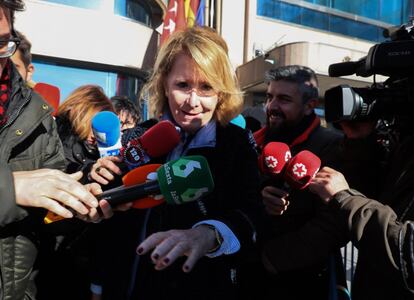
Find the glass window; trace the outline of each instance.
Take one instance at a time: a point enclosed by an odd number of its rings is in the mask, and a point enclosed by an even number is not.
[[[115,0],[114,4],[114,8],[115,14],[123,16],[138,21],[147,25],[151,27],[151,10],[146,1],[140,0]]]
[[[263,1],[258,1],[257,9],[257,13],[258,15],[277,19],[281,19],[280,14],[280,3],[279,1],[265,0],[261,0]]]
[[[328,30],[329,28],[329,15],[324,13],[319,12],[307,9],[304,9],[303,11],[301,23],[302,25],[319,29],[324,30]]]
[[[43,0],[43,1],[56,3],[61,4],[89,9],[99,10],[102,6],[104,1],[108,1],[106,0],[59,0]]]
[[[280,15],[282,20],[289,22],[300,24],[301,18],[301,12],[302,10],[300,6],[292,5],[285,3],[282,2],[280,6]]]
[[[87,69],[58,65],[48,62],[34,60],[35,70],[33,80],[36,82],[42,82],[51,84],[60,88],[60,103],[62,103],[72,91],[80,86],[87,84],[96,84],[100,86],[104,89],[105,94],[109,97],[116,95],[122,95],[127,96],[132,100],[136,102],[144,82],[143,78],[112,72],[98,71],[90,69]]]
[[[288,3],[283,1],[257,0],[257,14],[263,16],[281,20],[310,27],[333,32],[376,42],[384,41],[382,32],[384,28],[378,26],[331,14],[329,12],[324,12]],[[406,3],[411,0],[400,0],[396,1],[390,0],[366,0],[354,1],[344,0],[310,1],[307,2],[323,5],[334,7],[339,10],[355,14],[362,15],[368,18],[378,19],[381,13],[388,21],[401,19],[402,11],[401,3]],[[409,11],[411,7],[406,5],[405,11]],[[387,9],[382,14],[382,9]],[[387,6],[382,4],[387,2]]]
[[[367,40],[375,41],[377,42],[383,40],[382,33],[383,29],[376,26],[371,25],[360,22],[353,21],[345,18],[334,16],[330,16],[330,31]]]
[[[309,2],[311,3],[320,5],[325,6],[329,6],[330,0],[306,0],[304,1]]]
[[[90,84],[97,84],[103,88],[107,96],[112,97],[116,91],[116,74],[114,73],[98,71],[94,70],[63,66],[40,61],[34,61],[35,70],[33,78],[34,82],[42,82],[51,84],[59,87],[61,96],[60,95],[61,102],[75,89],[81,85]]]

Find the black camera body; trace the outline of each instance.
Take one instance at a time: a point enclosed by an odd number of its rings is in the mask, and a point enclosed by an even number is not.
[[[382,75],[390,77],[383,83],[374,83],[371,87],[363,88],[354,88],[347,85],[341,85],[327,90],[325,94],[325,117],[327,122],[334,122],[345,120],[384,119],[406,115],[413,112],[414,106],[414,96],[413,92],[414,82],[414,32],[413,19],[409,23],[384,30],[384,36],[391,38],[391,40],[372,46],[366,56],[355,62],[348,62],[333,64],[329,66],[329,76],[334,77],[356,74],[354,75],[365,77],[373,75]]]

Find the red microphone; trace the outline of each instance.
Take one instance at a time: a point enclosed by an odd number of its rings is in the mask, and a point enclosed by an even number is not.
[[[58,87],[45,83],[37,83],[33,88],[34,92],[35,91],[43,97],[49,104],[55,110],[52,112],[52,116],[56,116],[58,109],[58,108],[60,101],[60,91]]]
[[[128,141],[126,146],[121,148],[120,153],[121,156],[130,169],[132,169],[145,164],[149,162],[151,158],[160,157],[167,154],[179,144],[180,140],[180,135],[173,123],[165,120],[157,123],[149,129],[140,137]]]
[[[303,150],[294,156],[285,167],[284,176],[283,176],[286,182],[291,188],[296,189],[303,189],[307,187],[318,171],[321,165],[321,161],[318,156],[307,150]]]
[[[262,173],[269,175],[273,177],[279,177],[282,173],[286,165],[291,157],[291,153],[289,148],[287,144],[279,142],[270,142],[264,147],[262,152],[259,158],[259,168]]]

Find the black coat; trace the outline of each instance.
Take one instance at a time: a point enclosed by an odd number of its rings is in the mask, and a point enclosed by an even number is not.
[[[99,152],[96,146],[89,145],[86,141],[80,139],[73,131],[70,122],[66,119],[62,117],[57,117],[56,121],[58,128],[58,133],[63,145],[66,162],[67,163],[66,170],[67,173],[73,173],[79,171],[81,171],[85,174],[81,181],[86,183],[87,179],[87,176],[92,166],[100,156]]]
[[[105,267],[101,278],[103,287],[103,299],[126,299],[127,290],[129,285],[134,287],[132,299],[236,299],[235,290],[237,283],[237,270],[239,262],[244,259],[243,253],[253,246],[256,232],[255,226],[259,209],[259,178],[256,153],[253,146],[249,142],[247,131],[231,124],[225,127],[217,126],[217,140],[216,147],[191,149],[187,155],[202,155],[206,157],[213,175],[215,186],[214,192],[201,200],[207,212],[207,216],[202,213],[198,201],[177,206],[163,205],[151,209],[147,226],[146,237],[155,232],[173,229],[189,229],[199,221],[207,219],[215,219],[223,222],[235,233],[241,244],[241,249],[237,254],[212,258],[202,257],[189,274],[183,273],[182,268],[183,260],[179,260],[165,270],[156,272],[148,254],[140,257],[135,282],[129,283],[131,270],[135,256],[136,247],[139,243],[139,222],[135,222],[132,226],[123,230],[131,230],[136,238],[134,242],[129,240],[127,244],[123,244],[119,239],[108,241],[108,245],[115,241],[119,242],[110,246],[114,251],[109,250],[116,263],[111,262]],[[136,211],[135,217],[143,219],[144,211]],[[125,235],[122,230],[119,235]]]
[[[23,207],[16,204],[12,171],[27,171],[44,168],[64,169],[64,160],[62,146],[56,130],[56,125],[51,115],[52,108],[38,95],[25,85],[16,68],[12,65],[11,75],[12,87],[7,113],[9,117],[8,121],[0,130],[0,212],[0,299],[35,299],[33,264],[38,251],[38,232],[43,223],[43,218],[46,214],[46,210],[41,208]]]

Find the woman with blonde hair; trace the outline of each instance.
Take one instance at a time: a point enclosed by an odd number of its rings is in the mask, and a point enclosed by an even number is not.
[[[124,273],[119,260],[113,262],[109,261],[102,282],[102,299],[237,299],[236,290],[238,259],[255,244],[255,216],[259,210],[259,183],[256,153],[249,140],[247,131],[229,122],[239,114],[243,106],[242,95],[227,53],[227,44],[212,28],[194,27],[173,33],[159,51],[152,75],[143,90],[143,97],[149,99],[151,113],[157,118],[171,121],[180,129],[181,141],[164,159],[168,161],[191,155],[202,155],[207,159],[215,184],[214,191],[194,201],[175,206],[160,205],[147,210],[139,232],[135,232],[137,255],[128,262],[130,248],[119,243],[107,257],[124,257]],[[124,291],[119,277],[114,281],[113,274],[122,274],[122,282],[129,281]]]

